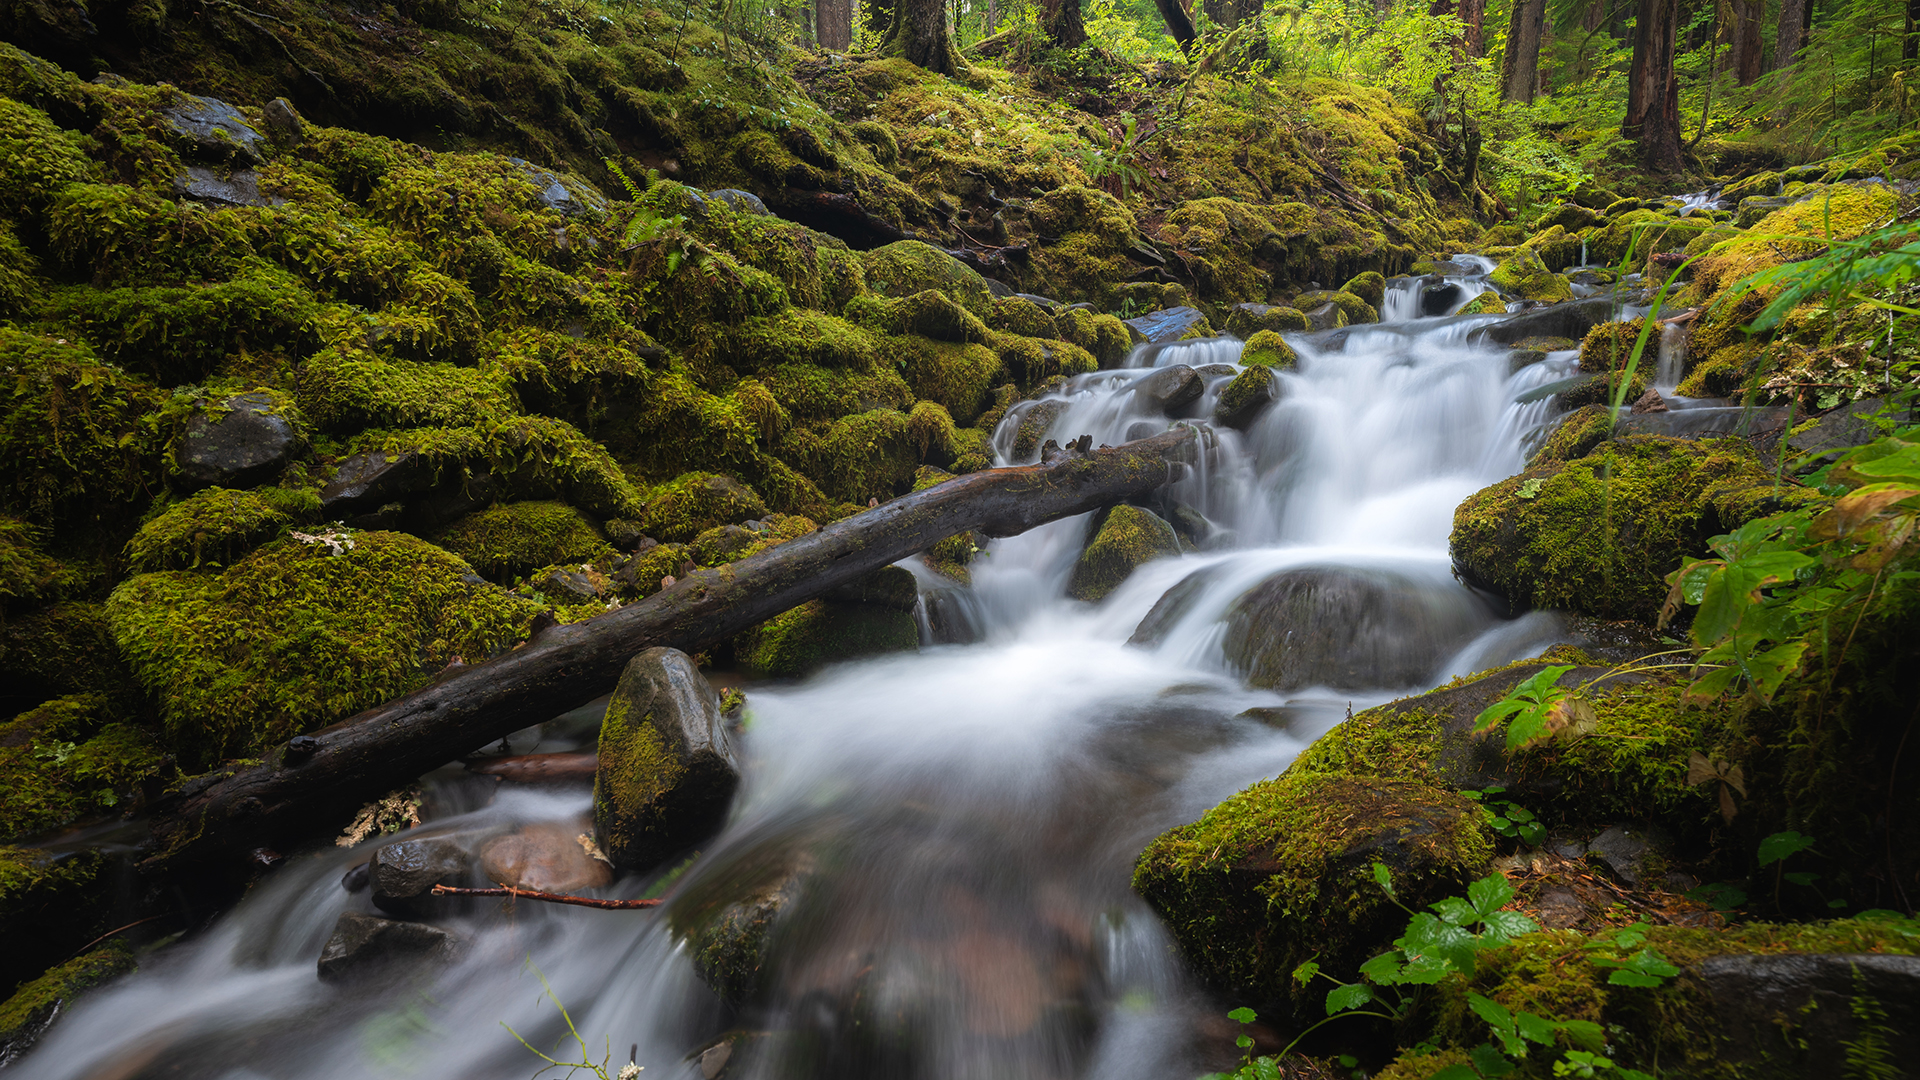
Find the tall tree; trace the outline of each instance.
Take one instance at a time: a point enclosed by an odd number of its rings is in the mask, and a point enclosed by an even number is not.
[[[1792,67],[1796,60],[1798,52],[1805,42],[1805,35],[1811,10],[1810,0],[1781,0],[1778,17],[1773,66],[1775,70],[1782,70]]]
[[[944,0],[894,0],[892,22],[880,50],[883,55],[901,57],[924,69],[951,76],[961,73],[966,67],[953,43],[949,30]]]
[[[1638,0],[1633,52],[1629,76],[1628,110],[1622,134],[1638,143],[1641,163],[1649,172],[1676,173],[1682,168],[1680,124],[1678,114],[1678,80],[1674,65],[1677,0]]]
[[[1728,0],[1725,38],[1732,47],[1730,64],[1738,84],[1744,86],[1752,84],[1764,71],[1762,24],[1765,0]]]
[[[1905,9],[1905,22],[1902,53],[1903,60],[1912,61],[1920,58],[1920,29],[1920,0],[1906,0]]]
[[[1544,27],[1545,0],[1514,0],[1502,66],[1502,100],[1532,103],[1539,90],[1539,58]]]
[[[818,28],[818,41],[823,48],[836,51],[845,51],[851,47],[852,37],[853,6],[851,0],[817,0]]]
[[[1197,35],[1190,13],[1182,0],[1155,0],[1156,6],[1162,15],[1169,32],[1175,39],[1184,53],[1191,54]]]
[[[1483,31],[1485,0],[1431,0],[1428,15],[1433,16],[1457,15],[1463,25],[1463,31],[1454,41],[1456,59],[1463,54],[1476,58],[1484,55],[1484,36]]]
[[[1085,43],[1088,37],[1083,21],[1079,0],[1043,0],[1041,12],[1044,30],[1048,40],[1053,46],[1064,49],[1076,48]]]

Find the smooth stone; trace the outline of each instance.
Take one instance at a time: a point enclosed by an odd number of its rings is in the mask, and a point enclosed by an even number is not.
[[[740,765],[729,740],[719,696],[687,655],[677,650],[655,647],[636,655],[622,672],[602,723],[595,786],[595,833],[607,857],[619,868],[646,871],[713,835],[725,824],[727,812],[740,780]]]
[[[389,456],[384,450],[352,455],[338,464],[332,480],[319,492],[323,511],[337,515],[375,508],[397,499],[429,490],[434,481],[432,464],[423,456],[406,450]]]
[[[1822,1077],[1839,1075],[1838,1065],[1870,1034],[1892,1062],[1920,1060],[1920,957],[1876,954],[1790,954],[1726,955],[1707,959],[1687,969],[1682,979],[1711,1001],[1712,1017],[1708,1033],[1717,1061],[1737,1067],[1751,1062],[1767,1066],[1752,1075]],[[1884,1015],[1863,1023],[1856,1007],[1863,1001],[1872,1001]]]
[[[1163,414],[1169,414],[1198,399],[1205,390],[1205,380],[1192,367],[1185,365],[1173,365],[1157,369],[1133,382],[1131,386],[1136,402]]]
[[[1347,325],[1346,313],[1336,304],[1329,301],[1304,312],[1307,318],[1310,331],[1320,331],[1336,329]]]
[[[1138,334],[1142,343],[1159,344],[1180,340],[1191,331],[1205,323],[1205,316],[1193,307],[1183,305],[1165,309],[1122,321]]]
[[[1014,298],[1021,299],[1040,307],[1049,313],[1063,309],[1063,305],[1056,300],[1035,294],[1016,292],[1012,294]]]
[[[1623,883],[1633,887],[1649,876],[1658,857],[1658,847],[1653,836],[1642,830],[1616,824],[1605,830],[1590,842],[1585,854],[1602,862]]]
[[[535,588],[547,595],[575,602],[585,602],[601,599],[601,594],[587,575],[581,571],[555,567],[535,582]]]
[[[457,841],[447,836],[390,843],[375,850],[370,863],[372,901],[379,909],[398,915],[422,915],[437,909],[445,901],[430,894],[436,884],[463,885],[471,866],[470,855]]]
[[[446,929],[426,923],[400,921],[356,912],[346,912],[339,917],[332,935],[318,958],[318,974],[323,981],[339,982],[388,972],[403,963],[412,966],[424,964],[439,966],[456,960],[464,950],[464,939]]]
[[[191,152],[207,160],[224,161],[236,158],[249,162],[259,161],[263,138],[236,108],[218,99],[185,94],[184,100],[159,110],[161,117],[174,134],[182,138]]]
[[[259,191],[257,174],[251,169],[241,169],[229,172],[205,166],[189,165],[173,183],[176,197],[219,207],[238,207],[267,206],[280,201],[267,198]]]
[[[215,486],[234,488],[250,487],[276,478],[293,459],[300,447],[299,435],[289,420],[275,411],[275,398],[263,392],[248,392],[232,396],[223,403],[227,414],[210,420],[203,409],[195,409],[173,450],[186,490]]]
[[[1017,462],[1024,462],[1036,455],[1051,426],[1068,407],[1068,401],[1056,398],[1047,398],[1030,404],[1018,413],[1019,418],[1012,449],[1012,457]]]
[[[1593,327],[1612,319],[1618,303],[1613,297],[1595,296],[1562,302],[1535,309],[1473,330],[1468,338],[1470,344],[1494,343],[1510,345],[1529,337],[1541,336],[1570,338],[1576,341],[1582,340]]]
[[[574,824],[543,822],[525,825],[515,832],[491,839],[481,848],[479,859],[482,875],[488,881],[515,888],[570,895],[608,886],[614,880],[611,866],[589,855],[578,839],[590,829],[588,821]]]
[[[1448,314],[1463,301],[1465,290],[1457,282],[1444,282],[1437,285],[1424,286],[1421,291],[1421,314],[1427,316],[1440,316]]]
[[[297,109],[285,97],[276,97],[265,104],[262,109],[269,136],[277,143],[288,148],[298,147],[304,139],[304,121]]]

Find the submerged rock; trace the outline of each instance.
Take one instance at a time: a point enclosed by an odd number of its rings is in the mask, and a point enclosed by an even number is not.
[[[1477,328],[1468,336],[1471,343],[1491,342],[1511,345],[1529,337],[1542,336],[1560,337],[1582,340],[1594,326],[1613,320],[1620,303],[1614,297],[1596,296],[1551,305]],[[1499,310],[1504,311],[1504,302]]]
[[[1444,592],[1392,572],[1344,567],[1305,567],[1278,573],[1242,596],[1228,611],[1223,649],[1228,660],[1242,670],[1252,685],[1276,689],[1294,689],[1318,685],[1342,688],[1413,685],[1429,678],[1441,661],[1487,621],[1487,615],[1451,588]]]
[[[346,912],[339,917],[334,932],[318,958],[319,977],[324,981],[339,982],[378,975],[392,970],[399,965],[446,964],[458,959],[464,948],[465,940],[448,929],[424,923],[399,921],[356,912]]]
[[[568,894],[607,887],[613,880],[612,866],[590,855],[581,841],[592,825],[588,821],[575,825],[545,821],[523,826],[514,832],[491,839],[479,850],[479,862],[482,875],[486,881],[521,889]]]
[[[1179,540],[1171,525],[1150,511],[1126,503],[1095,517],[1092,534],[1075,565],[1068,587],[1068,595],[1078,600],[1097,601],[1111,593],[1140,565],[1157,557],[1180,554]]]
[[[632,870],[648,870],[719,831],[740,778],[737,760],[729,741],[718,695],[686,654],[668,648],[651,648],[630,660],[609,702],[601,730],[594,800],[596,833],[602,850],[615,866]]]

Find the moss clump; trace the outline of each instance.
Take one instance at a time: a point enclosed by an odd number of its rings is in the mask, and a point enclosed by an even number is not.
[[[138,693],[121,665],[107,627],[102,604],[89,601],[64,601],[40,607],[25,613],[9,612],[0,621],[0,715],[12,715],[57,696],[84,691],[103,694],[117,701],[130,701]]]
[[[1239,360],[1242,365],[1291,370],[1296,366],[1298,359],[1297,354],[1278,332],[1271,330],[1261,330],[1252,335],[1243,346]]]
[[[1738,397],[1748,388],[1767,349],[1759,343],[1744,343],[1718,349],[1706,358],[1692,365],[1687,376],[1675,390],[1681,396],[1700,397]]]
[[[352,338],[345,338],[311,356],[300,369],[295,394],[302,411],[319,430],[348,431],[369,427],[458,427],[502,420],[519,412],[505,371],[486,371],[444,363],[419,363],[384,356]]]
[[[1606,322],[1595,325],[1580,344],[1579,369],[1584,372],[1599,373],[1619,371],[1625,368],[1645,323],[1645,318]],[[1642,355],[1639,367],[1643,371],[1652,367],[1650,361],[1657,356],[1659,339],[1657,331],[1650,332],[1647,351],[1655,356]]]
[[[1495,314],[1505,314],[1507,310],[1507,301],[1495,290],[1485,290],[1456,313],[1464,315]]]
[[[1607,405],[1594,404],[1585,406],[1563,417],[1539,448],[1530,455],[1529,464],[1545,464],[1555,462],[1564,462],[1584,457],[1611,436],[1614,426],[1612,411]]]
[[[1878,184],[1830,186],[1767,215],[1740,237],[1716,246],[1694,266],[1694,288],[1704,297],[1752,273],[1826,250],[1829,231],[1833,240],[1853,239],[1896,211],[1898,200],[1892,191]],[[1763,289],[1763,298],[1772,294]]]
[[[52,194],[72,183],[93,177],[96,167],[86,154],[84,140],[76,133],[63,130],[38,108],[9,98],[0,97],[0,194],[8,207],[17,209],[43,207]]]
[[[803,364],[783,364],[764,375],[764,384],[778,405],[796,421],[827,420],[876,408],[887,408],[906,411],[914,405],[914,393],[893,367],[879,367],[869,370],[836,369]]]
[[[1055,284],[1063,299],[1088,301],[1102,307],[1111,306],[1112,284],[1126,277],[1134,269],[1125,252],[1139,242],[1136,222],[1131,212],[1109,193],[1071,183],[1051,190],[1033,200],[1029,210],[1029,223],[1042,241],[1032,256],[1044,280]],[[1097,355],[1098,351],[1076,340]]]
[[[1227,321],[1227,331],[1248,340],[1258,332],[1304,331],[1309,329],[1309,324],[1303,312],[1294,307],[1250,304],[1240,304],[1233,308]]]
[[[1771,478],[1742,439],[1693,442],[1650,436],[1632,436],[1603,443],[1587,456],[1563,463],[1540,461],[1521,474],[1474,494],[1457,509],[1450,543],[1456,567],[1475,583],[1494,591],[1517,607],[1568,608],[1611,619],[1637,618],[1651,623],[1667,593],[1664,576],[1684,556],[1704,554],[1706,540],[1755,516],[1806,501],[1799,493],[1775,490]]]
[[[1123,364],[1132,350],[1133,340],[1128,327],[1117,317],[1076,308],[1059,311],[1055,316],[1062,339],[1080,347],[1095,357],[1102,369],[1118,367]]]
[[[1265,297],[1275,284],[1272,271],[1256,262],[1259,254],[1278,234],[1267,209],[1222,196],[1191,200],[1176,208],[1159,231],[1159,239],[1181,250],[1186,268],[1193,275],[1203,298],[1216,301],[1248,300]]]
[[[712,473],[697,472],[684,474],[647,492],[638,522],[644,533],[664,542],[684,543],[716,525],[735,524],[763,516],[767,510],[766,504],[754,490],[727,476]]]
[[[12,397],[0,420],[0,511],[31,515],[40,522],[67,519],[95,523],[125,514],[130,503],[157,490],[162,440],[145,420],[162,409],[166,399],[157,389],[115,367],[100,363],[88,347],[62,338],[0,327],[0,370],[8,371]]]
[[[1165,832],[1142,853],[1134,869],[1133,886],[1162,917],[1184,953],[1215,984],[1263,1002],[1280,1002],[1301,994],[1288,977],[1297,964],[1313,958],[1331,972],[1348,975],[1405,921],[1405,911],[1391,902],[1372,877],[1371,864],[1378,860],[1391,868],[1401,901],[1417,909],[1426,902],[1457,893],[1486,867],[1493,847],[1478,806],[1456,794],[1416,781],[1291,770],[1277,779],[1258,782],[1210,810],[1199,821]]]
[[[790,676],[802,674],[827,663],[890,652],[914,650],[919,646],[918,630],[911,612],[876,604],[852,604],[816,599],[791,609],[738,636],[734,642],[737,657],[745,665],[768,676]]]
[[[909,240],[896,242],[865,253],[862,259],[866,284],[875,292],[887,297],[902,298],[928,290],[938,292],[981,319],[993,311],[993,297],[980,274],[947,253],[920,241]]]
[[[1017,297],[996,297],[986,323],[992,329],[1031,338],[1058,339],[1061,333],[1053,315],[1038,303]]]
[[[821,312],[791,307],[775,315],[748,320],[736,326],[720,326],[711,346],[693,350],[698,355],[708,355],[736,370],[762,372],[781,364],[796,363],[863,371],[874,367],[880,355],[880,340],[864,326]],[[856,297],[857,302],[877,299],[870,297]]]
[[[891,498],[908,487],[918,460],[906,415],[892,409],[878,409],[828,422],[795,426],[776,447],[781,457],[790,462],[829,496],[858,504]],[[977,346],[954,346],[963,350]]]
[[[0,955],[0,985],[19,984],[62,960],[102,930],[116,924],[101,922],[111,912],[111,894],[96,885],[109,860],[98,848],[60,856],[35,848],[0,845],[0,930],[9,940],[10,948]]]
[[[276,489],[237,491],[215,487],[200,491],[170,506],[142,525],[124,549],[129,568],[136,573],[223,565],[269,539],[296,520],[319,509],[318,500],[311,492]]]
[[[532,501],[496,505],[464,516],[432,537],[435,544],[463,559],[489,580],[504,583],[541,566],[592,562],[610,554],[611,549],[594,525],[572,507],[560,502]]]
[[[908,436],[922,461],[950,462],[954,456],[956,427],[951,416],[943,406],[933,401],[921,401],[915,405],[908,417]]]
[[[0,725],[0,838],[23,838],[84,818],[134,807],[141,784],[160,773],[166,760],[153,735],[124,720],[112,704],[98,694],[78,694],[51,700]]]
[[[135,674],[158,701],[169,740],[192,766],[232,756],[252,756],[273,743],[416,689],[452,658],[483,659],[519,640],[540,606],[471,579],[467,563],[416,537],[384,532],[332,532],[305,539],[293,536],[262,548],[219,573],[159,572],[133,577],[115,589],[106,607],[111,633]]]
[[[1648,372],[1653,365],[1637,366],[1630,379],[1624,370],[1595,374],[1559,393],[1556,400],[1564,407],[1577,409],[1592,405],[1612,405],[1617,396],[1623,407],[1630,406],[1649,389]]]
[[[83,571],[49,557],[39,549],[40,532],[27,522],[0,516],[0,611],[36,601],[57,599],[83,583],[86,578]]]
[[[545,417],[523,416],[496,423],[463,428],[423,428],[393,432],[377,430],[366,432],[349,444],[351,452],[419,453],[445,474],[461,468],[472,469],[482,465],[512,490],[527,494],[557,494],[588,511],[608,518],[637,515],[641,496],[609,452],[565,422]]]
[[[965,343],[983,343],[989,340],[989,332],[985,323],[977,316],[939,291],[925,290],[895,299],[870,295],[857,297],[847,306],[847,316],[856,323],[879,334],[894,335],[916,335],[944,342]]]
[[[1097,601],[1111,593],[1140,565],[1154,558],[1180,554],[1178,538],[1169,524],[1148,510],[1122,503],[1094,519],[1089,540],[1076,563],[1068,587],[1068,595],[1078,600]]]
[[[992,432],[983,427],[956,429],[954,441],[954,456],[948,467],[958,474],[982,471],[994,467],[995,458],[991,443]]]
[[[1331,302],[1342,312],[1346,325],[1376,323],[1380,320],[1377,310],[1365,300],[1351,292],[1320,290],[1301,293],[1290,302],[1292,306],[1304,312]]]
[[[0,1007],[0,1044],[16,1055],[25,1051],[60,1009],[69,1005],[87,990],[134,969],[135,963],[130,953],[117,941],[58,966],[18,988]]]
[[[228,357],[242,350],[304,352],[319,308],[312,294],[291,273],[252,258],[229,280],[202,284],[131,287],[110,290],[76,287],[54,291],[43,313],[49,321],[96,343],[104,359],[152,376],[167,385],[196,382],[213,373]]]
[[[1084,349],[1062,340],[1045,340],[1020,336],[1010,333],[994,333],[989,344],[999,357],[1004,371],[1020,386],[1027,389],[1036,388],[1051,379],[1093,371],[1098,368],[1098,361]]]
[[[1572,299],[1571,287],[1564,277],[1553,272],[1542,259],[1538,251],[1530,247],[1520,247],[1503,260],[1489,276],[1489,281],[1504,293],[1525,299],[1550,302]]]
[[[1277,398],[1279,390],[1278,381],[1269,366],[1250,365],[1243,368],[1221,392],[1213,414],[1216,422],[1243,430]]]
[[[889,349],[898,359],[902,374],[916,398],[935,402],[946,408],[956,423],[971,424],[988,406],[990,389],[1002,380],[1003,372],[1000,356],[984,345],[936,341],[918,337],[902,337],[890,340]]]
[[[1386,282],[1384,276],[1377,271],[1369,270],[1356,275],[1340,286],[1340,291],[1359,297],[1367,303],[1377,309],[1383,302]]]

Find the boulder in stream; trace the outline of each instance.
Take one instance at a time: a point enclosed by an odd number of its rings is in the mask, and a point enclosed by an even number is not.
[[[1430,678],[1442,660],[1488,623],[1488,614],[1451,584],[1425,583],[1385,570],[1322,566],[1283,570],[1246,593],[1228,610],[1223,647],[1228,660],[1243,671],[1252,685],[1283,690],[1319,685],[1342,688],[1413,685]]]
[[[1489,280],[1505,293],[1525,299],[1549,302],[1572,300],[1572,291],[1567,280],[1550,269],[1537,250],[1524,245],[1505,258],[1489,276]]]
[[[318,960],[319,977],[324,981],[341,982],[375,976],[392,971],[400,965],[445,964],[457,960],[464,948],[464,939],[450,930],[425,923],[400,921],[352,911],[342,914]]]
[[[520,889],[574,895],[586,890],[603,888],[613,882],[612,866],[588,853],[583,842],[591,828],[591,822],[578,823],[536,822],[490,840],[480,848],[479,859],[483,878],[490,882]]]
[[[1249,303],[1241,303],[1233,306],[1230,312],[1227,327],[1228,332],[1246,339],[1261,331],[1303,331],[1308,329],[1308,322],[1304,313],[1294,307]]]
[[[651,648],[633,658],[626,667],[611,698],[601,728],[594,799],[596,832],[601,849],[617,868],[649,870],[719,831],[741,777],[717,694],[687,655],[675,649]]]
[[[1136,334],[1139,341],[1149,344],[1162,344],[1190,337],[1212,336],[1212,330],[1204,314],[1192,307],[1183,305],[1164,309],[1139,317],[1122,321]]]
[[[1135,400],[1141,407],[1167,415],[1172,415],[1201,396],[1205,388],[1205,381],[1194,368],[1183,364],[1176,364],[1154,370],[1134,381],[1131,385]]]
[[[1213,417],[1217,424],[1243,431],[1279,398],[1280,381],[1267,366],[1250,365],[1238,373],[1221,392]]]
[[[403,916],[421,916],[440,910],[447,902],[432,896],[431,891],[436,884],[465,885],[472,859],[461,843],[453,837],[442,836],[400,841],[382,846],[374,852],[370,865],[373,904],[384,911]]]
[[[1172,526],[1149,510],[1122,503],[1095,517],[1090,538],[1075,565],[1068,587],[1068,595],[1079,600],[1096,601],[1104,598],[1128,578],[1138,566],[1157,557],[1180,554],[1179,540]]]

